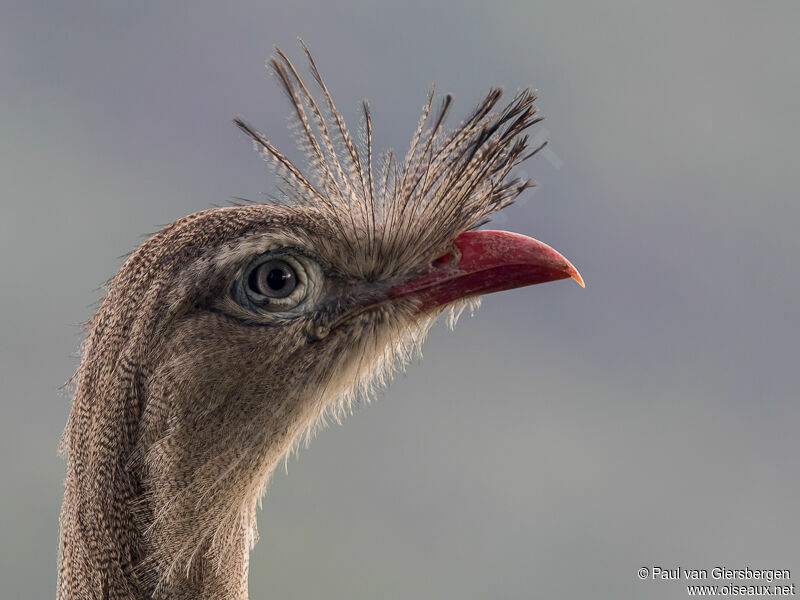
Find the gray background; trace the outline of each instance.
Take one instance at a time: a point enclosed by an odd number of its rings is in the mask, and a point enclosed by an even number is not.
[[[499,217],[494,226],[533,235],[560,249],[580,268],[588,288],[562,282],[487,297],[476,318],[463,318],[454,333],[439,324],[425,346],[425,359],[398,377],[389,391],[339,426],[329,427],[272,483],[259,519],[261,539],[251,559],[252,598],[682,598],[687,594],[680,583],[637,580],[639,566],[788,568],[800,580],[798,350],[798,292],[800,13],[797,2],[443,2],[5,2],[0,5],[0,272],[0,466],[0,597],[54,597],[58,510],[65,466],[55,452],[71,399],[57,389],[76,368],[80,328],[101,295],[97,289],[147,233],[184,214],[272,190],[272,178],[230,118],[243,114],[282,148],[292,148],[286,101],[262,66],[276,43],[302,63],[296,35],[308,40],[338,104],[354,126],[363,96],[373,104],[376,145],[404,153],[429,85],[455,94],[455,117],[466,114],[490,85],[537,88],[552,152],[524,166],[541,186]]]

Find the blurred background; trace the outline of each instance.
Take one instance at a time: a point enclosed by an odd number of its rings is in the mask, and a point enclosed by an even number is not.
[[[643,566],[788,568],[800,583],[798,336],[799,169],[800,5],[792,2],[644,2],[414,1],[48,2],[5,0],[0,11],[0,451],[0,595],[7,599],[55,597],[58,520],[65,466],[55,451],[71,402],[60,388],[77,366],[81,328],[102,296],[99,287],[148,232],[191,212],[273,190],[270,173],[230,119],[242,114],[282,149],[292,148],[287,101],[263,66],[277,43],[305,69],[296,36],[308,41],[340,109],[355,128],[362,97],[372,104],[376,147],[405,151],[430,85],[456,96],[452,122],[467,114],[491,85],[538,88],[544,121],[535,134],[551,146],[523,167],[539,184],[491,225],[535,236],[563,252],[582,271],[587,289],[566,281],[489,296],[474,319],[464,316],[454,332],[439,324],[425,345],[425,359],[398,376],[390,389],[343,424],[326,429],[272,482],[259,517],[261,540],[251,558],[251,598],[682,598],[687,591],[677,582],[640,581],[635,572]]]

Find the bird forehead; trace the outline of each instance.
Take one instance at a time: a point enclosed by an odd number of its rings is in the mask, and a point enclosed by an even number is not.
[[[191,280],[205,279],[237,269],[256,256],[279,250],[294,251],[314,257],[328,270],[343,276],[351,276],[356,279],[375,280],[389,278],[415,266],[412,261],[398,261],[402,256],[407,255],[408,245],[398,249],[386,239],[374,239],[371,245],[363,244],[363,232],[356,227],[346,226],[333,227],[326,217],[307,207],[264,206],[255,207],[258,211],[247,215],[250,227],[240,226],[230,235],[210,244],[193,258],[183,271],[185,277]],[[195,240],[189,231],[189,235],[182,236],[188,244],[194,244]],[[229,219],[239,221],[241,216],[232,212]],[[430,254],[425,248],[420,247],[420,255]],[[380,228],[376,233],[379,238],[385,234]]]

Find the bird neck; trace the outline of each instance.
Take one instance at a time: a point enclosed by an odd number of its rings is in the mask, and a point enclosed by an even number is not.
[[[214,522],[217,516],[188,511],[184,507],[197,507],[203,502],[191,485],[185,485],[186,494],[176,484],[171,488],[182,509],[176,518],[168,518],[166,526],[155,516],[160,512],[171,516],[149,485],[148,478],[137,457],[140,411],[133,389],[120,396],[113,393],[89,394],[94,388],[89,380],[79,384],[62,446],[68,458],[66,486],[60,519],[61,526],[58,583],[58,600],[98,600],[215,599],[246,600],[249,550],[254,537],[255,500],[235,524]],[[224,543],[215,543],[212,535],[224,532]],[[175,454],[172,459],[180,465],[186,457]],[[107,391],[121,391],[117,385]]]
[[[192,478],[199,462],[191,448],[203,448],[203,444],[188,445],[185,438],[161,449],[152,442],[160,433],[146,426],[154,420],[161,421],[159,396],[150,385],[147,370],[135,364],[124,349],[111,366],[108,360],[97,361],[91,351],[92,337],[77,376],[75,397],[62,442],[62,452],[67,456],[67,474],[60,518],[60,542],[57,597],[61,600],[107,600],[206,599],[247,600],[248,553],[254,540],[256,502],[260,487],[243,479],[232,482],[219,477],[220,482],[242,491],[237,495],[220,495]],[[243,476],[265,481],[273,466],[260,464],[258,470],[242,468]]]
[[[302,432],[317,421],[328,401],[353,382],[363,359],[353,354],[345,366],[330,369],[337,376],[308,379],[307,364],[269,348],[294,368],[274,374],[260,338],[246,338],[252,346],[236,346],[236,356],[226,355],[228,345],[218,348],[218,338],[202,338],[203,332],[217,332],[224,340],[233,337],[218,333],[235,326],[212,312],[202,312],[180,321],[181,306],[161,299],[163,289],[137,276],[146,258],[139,250],[127,261],[91,322],[75,384],[75,397],[61,444],[67,460],[67,474],[61,516],[58,588],[58,600],[247,599],[248,554],[256,538],[256,507],[274,468]],[[208,351],[187,351],[201,347]]]

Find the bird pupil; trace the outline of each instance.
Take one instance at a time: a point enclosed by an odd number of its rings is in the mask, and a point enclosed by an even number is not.
[[[285,298],[291,295],[297,287],[297,274],[294,268],[282,260],[274,259],[265,261],[251,270],[248,276],[247,285],[250,290],[260,296],[275,299]]]
[[[273,290],[281,290],[285,286],[287,281],[291,276],[285,270],[278,268],[272,268],[267,275],[266,281],[269,287]]]

